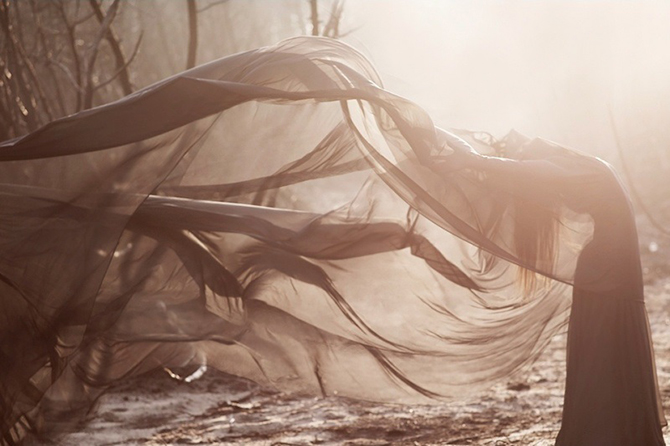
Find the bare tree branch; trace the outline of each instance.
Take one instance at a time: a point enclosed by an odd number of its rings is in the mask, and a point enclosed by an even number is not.
[[[340,36],[339,26],[344,7],[344,0],[335,0],[332,6],[329,19],[324,28],[322,35],[325,36],[335,38],[339,38]]]
[[[76,87],[74,90],[76,95],[75,98],[75,111],[81,110],[83,97],[82,80],[82,71],[81,61],[77,49],[76,28],[77,24],[69,21],[63,2],[59,2],[59,10],[67,32],[67,38],[70,50],[73,60],[74,75],[72,75],[72,71],[61,64],[56,64],[64,69],[69,78]]]
[[[143,31],[139,36],[133,51],[130,57],[124,66],[115,71],[109,79],[100,83],[94,87],[94,90],[97,90],[107,85],[115,80],[122,71],[127,69],[129,65],[133,62],[139,52],[139,48],[143,37]]]
[[[53,116],[50,104],[46,97],[39,78],[36,72],[33,62],[23,46],[24,38],[18,38],[15,34],[11,38],[17,53],[20,57],[21,73],[24,82],[26,82],[26,88],[30,93],[30,99],[33,111],[37,122],[40,126],[44,121],[40,118],[38,111],[38,103],[36,99],[39,98],[39,102],[48,120],[53,120]],[[22,20],[18,17],[18,8],[17,10],[17,22],[21,24]],[[33,94],[34,89],[38,95]],[[23,73],[27,72],[27,76]],[[21,36],[20,31],[18,36]],[[37,43],[33,45],[36,47]]]
[[[320,35],[333,38],[340,38],[350,33],[351,31],[343,34],[340,30],[340,25],[342,16],[344,9],[345,0],[336,0],[331,4],[331,8],[328,20],[320,32],[319,25],[323,22],[319,19],[318,4],[318,0],[309,0],[311,15],[312,31],[312,35],[316,36]]]
[[[36,109],[36,101],[28,84],[24,78],[24,73],[20,51],[17,40],[10,17],[10,4],[8,0],[0,0],[0,28],[6,37],[5,41],[6,63],[4,70],[7,84],[15,93],[13,100],[28,127],[28,130],[35,130],[39,125],[39,119]],[[16,7],[13,3],[11,7]]]
[[[312,34],[313,36],[317,36],[319,35],[319,31],[318,8],[318,1],[316,0],[309,0],[310,4],[311,16],[312,30]]]
[[[187,57],[186,70],[195,67],[198,42],[198,26],[196,6],[195,0],[186,0],[187,5],[189,28],[189,37]]]
[[[110,27],[112,22],[116,16],[120,0],[114,0],[105,14],[103,19],[100,23],[100,28],[95,38],[87,50],[89,57],[85,60],[84,71],[85,75],[84,77],[85,83],[83,87],[85,91],[83,108],[87,109],[92,107],[94,87],[93,82],[93,75],[95,63],[102,39],[109,33]],[[99,6],[96,0],[90,0],[91,3]]]
[[[51,60],[52,65],[53,64],[62,70],[66,76],[66,77],[73,87],[74,90],[83,95],[84,91],[81,85],[78,84],[72,73],[68,67],[60,61],[56,60]]]
[[[107,29],[105,37],[111,47],[117,69],[122,69],[119,76],[121,86],[125,95],[131,94],[133,90],[127,65],[126,60],[116,35],[111,25]],[[99,23],[102,25],[105,17],[100,7],[100,4],[95,0],[89,0],[89,2]]]
[[[94,17],[95,13],[94,12],[90,12],[90,13],[86,15],[80,19],[74,21],[72,25],[77,26],[84,23],[93,17]]]
[[[51,75],[49,77],[53,85],[53,89],[56,95],[56,102],[60,109],[60,115],[67,115],[67,109],[61,87],[54,70],[51,52],[49,51],[49,47],[46,35],[37,8],[35,0],[30,0],[31,9],[37,28],[37,34],[40,42],[45,53],[46,62],[46,66]]]

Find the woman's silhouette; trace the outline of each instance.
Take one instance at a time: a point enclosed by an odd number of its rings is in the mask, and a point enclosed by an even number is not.
[[[623,185],[610,166],[599,160],[566,150],[541,139],[527,140],[520,147],[520,160],[480,156],[464,140],[449,134],[450,147],[454,148],[455,164],[485,172],[502,187],[523,198],[535,199],[540,193],[547,201],[558,200],[577,213],[587,213],[593,220],[593,236],[580,252],[575,271],[571,312],[568,331],[566,388],[562,425],[556,445],[664,445],[660,426],[666,424],[660,401],[648,321],[644,303],[642,272],[634,212]],[[541,246],[556,234],[536,229],[523,234],[520,243]],[[449,172],[451,160],[447,157],[438,163],[438,168]],[[542,253],[542,249],[535,249],[534,254],[552,257],[553,253]],[[540,218],[536,218],[535,225],[547,224]]]

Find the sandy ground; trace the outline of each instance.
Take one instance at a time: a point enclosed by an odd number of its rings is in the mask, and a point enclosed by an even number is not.
[[[313,398],[277,393],[241,379],[209,371],[201,379],[188,384],[173,380],[164,371],[157,371],[113,388],[101,398],[96,411],[79,431],[60,438],[34,443],[40,445],[178,445],[182,444],[319,445],[343,444],[354,445],[552,445],[559,428],[565,373],[565,335],[555,338],[524,380],[499,385],[475,397],[448,404],[427,406],[382,405],[339,398]],[[670,238],[663,239],[650,229],[640,232],[646,278],[647,306],[654,337],[659,381],[666,411],[670,416],[670,245]],[[670,429],[666,434],[666,442],[670,445]],[[653,241],[659,245],[654,253]]]

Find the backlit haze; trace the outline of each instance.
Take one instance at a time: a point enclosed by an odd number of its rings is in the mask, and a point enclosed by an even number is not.
[[[596,1],[525,1],[365,0],[347,2],[345,14],[349,29],[355,29],[346,40],[363,50],[376,64],[388,89],[410,98],[428,110],[439,126],[485,130],[499,137],[512,127],[531,136],[541,136],[609,158],[613,157],[613,139],[608,107],[611,108],[622,142],[631,156],[635,156],[633,146],[659,145],[668,148],[670,119],[670,2]]]

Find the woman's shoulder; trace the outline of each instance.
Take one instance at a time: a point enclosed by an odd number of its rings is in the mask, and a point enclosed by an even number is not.
[[[524,158],[529,159],[546,159],[568,171],[574,173],[575,176],[587,176],[594,179],[611,180],[619,180],[618,174],[611,164],[601,158],[573,148],[539,137],[531,140],[525,144],[524,151]]]

